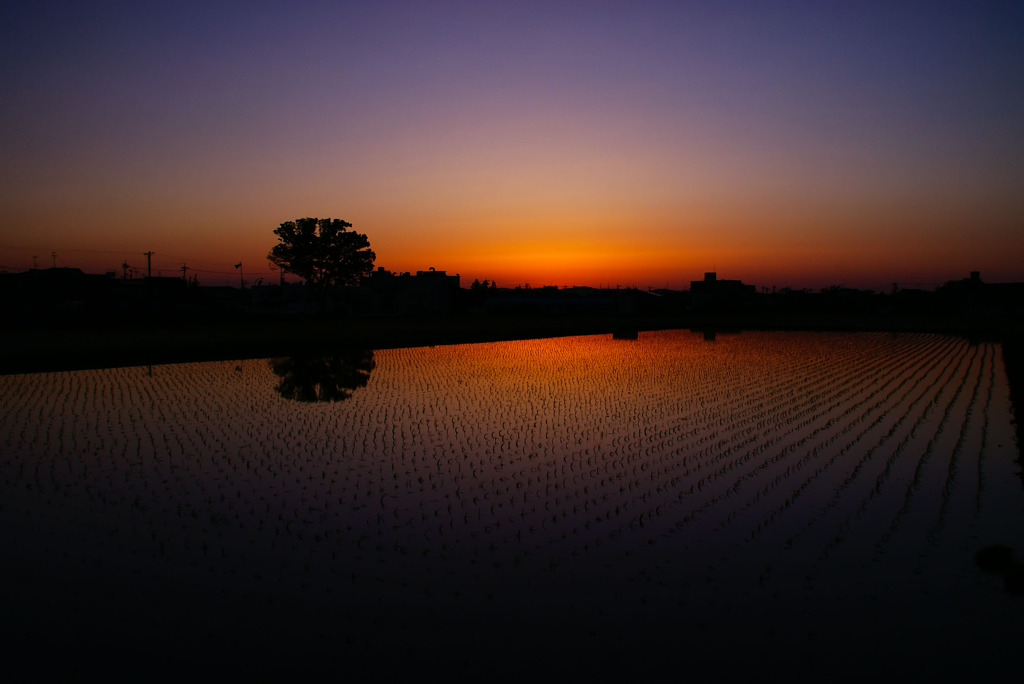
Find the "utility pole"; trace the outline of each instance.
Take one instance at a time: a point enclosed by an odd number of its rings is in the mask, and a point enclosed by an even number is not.
[[[147,278],[151,278],[151,257],[154,253],[152,251],[148,251],[142,254],[147,257]]]
[[[182,273],[182,279],[186,281],[186,273],[189,268],[186,264],[183,263],[180,269]]]
[[[242,267],[242,261],[234,265],[234,267],[239,270],[240,278],[240,289],[244,291],[244,270]]]
[[[127,272],[129,268],[129,266],[125,260],[122,264],[123,273],[122,277],[123,279],[127,279]]]

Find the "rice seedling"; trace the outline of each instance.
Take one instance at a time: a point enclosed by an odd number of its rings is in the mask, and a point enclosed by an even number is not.
[[[189,596],[274,610],[331,611],[342,636],[368,625],[398,625],[397,634],[423,634],[421,627],[440,614],[524,622],[586,615],[595,634],[620,634],[616,625],[647,621],[678,630],[680,614],[757,639],[773,626],[772,644],[784,649],[805,604],[828,612],[855,606],[860,626],[897,599],[923,606],[944,593],[992,610],[994,628],[1012,623],[995,599],[961,581],[974,538],[1007,538],[1023,521],[1012,474],[1013,441],[1007,389],[998,348],[932,335],[757,333],[719,337],[712,346],[686,331],[642,333],[627,345],[604,336],[378,351],[364,384],[337,403],[297,402],[282,396],[270,362],[248,361],[43,374],[0,377],[0,517],[2,540],[20,552],[0,565],[0,581],[30,583],[37,566],[60,576],[54,601],[89,601],[88,581],[120,584],[138,597]],[[878,629],[935,634],[932,609],[893,618]],[[813,643],[828,651],[828,630],[816,629]],[[76,574],[61,570],[63,556],[76,559]],[[970,641],[980,638],[954,626],[950,632]],[[749,624],[734,625],[741,604]]]

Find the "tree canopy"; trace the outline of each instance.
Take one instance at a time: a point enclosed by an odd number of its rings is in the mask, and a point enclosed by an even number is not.
[[[273,247],[267,258],[284,271],[299,276],[312,286],[322,290],[334,284],[346,285],[357,284],[360,277],[369,274],[372,270],[375,258],[366,235],[348,230],[353,224],[340,219],[306,217],[281,223],[274,231],[280,242]]]

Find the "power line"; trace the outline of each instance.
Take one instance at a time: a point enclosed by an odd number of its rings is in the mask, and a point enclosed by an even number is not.
[[[136,251],[135,249],[119,250],[104,250],[58,247],[61,252],[86,253],[109,254],[121,254],[132,253]],[[23,246],[0,244],[0,249],[4,249],[26,251],[46,251],[52,247],[32,246]]]
[[[182,263],[194,263],[198,261],[185,255],[160,252],[161,261],[155,263],[153,258],[157,253],[151,250],[141,252],[136,249],[113,250],[71,248],[47,248],[35,246],[0,244],[0,250],[7,250],[27,252],[33,252],[31,269],[38,269],[39,254],[48,254],[51,258],[51,266],[56,267],[57,253],[113,255],[117,255],[122,269],[129,256],[140,253],[147,258],[147,274],[151,277],[154,266],[158,271],[171,270],[179,270]],[[211,275],[235,275],[237,271],[216,268],[197,268],[189,265],[189,271]],[[269,277],[278,273],[277,269],[268,268],[255,270],[247,268],[246,274],[256,277]],[[3,266],[7,269],[16,270],[15,266]],[[202,259],[197,262],[203,264]]]

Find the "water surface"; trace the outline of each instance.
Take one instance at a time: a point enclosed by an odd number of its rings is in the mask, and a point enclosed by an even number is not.
[[[1024,551],[1024,498],[1014,469],[1015,443],[1000,346],[934,335],[754,333],[706,338],[681,330],[622,340],[599,336],[237,361],[0,377],[0,540],[5,548],[0,577],[12,600],[7,637],[29,654],[54,649],[87,665],[228,670],[409,667],[415,672],[519,673],[540,666],[626,675],[675,658],[702,674],[759,674],[769,658],[780,673],[811,676],[837,664],[888,674],[1008,666],[1022,635],[1022,598],[1006,592],[1000,576],[975,567],[973,553],[992,542]]]

